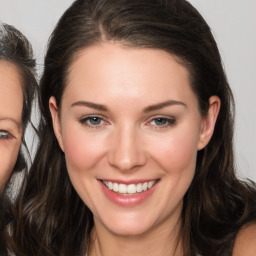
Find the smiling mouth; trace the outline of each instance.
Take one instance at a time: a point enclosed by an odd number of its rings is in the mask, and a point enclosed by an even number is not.
[[[127,185],[122,183],[118,183],[109,181],[103,181],[105,180],[100,181],[110,190],[120,194],[124,196],[130,196],[138,194],[146,191],[153,187],[159,180],[157,179],[158,180],[147,181],[149,182],[136,183]]]

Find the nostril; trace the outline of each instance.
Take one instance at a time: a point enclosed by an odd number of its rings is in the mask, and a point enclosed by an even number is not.
[[[121,171],[130,171],[135,169],[145,164],[146,162],[146,156],[141,147],[140,138],[138,138],[138,134],[136,133],[136,129],[132,126],[130,124],[124,127],[124,123],[123,126],[118,129],[112,138],[111,143],[109,150],[108,157],[109,164]]]
[[[126,157],[119,155],[121,154],[111,155],[113,156],[109,158],[109,164],[114,167],[120,170],[121,171],[131,171],[142,166],[146,163],[146,157],[143,156],[138,153],[136,153],[136,154],[128,156],[126,154]]]

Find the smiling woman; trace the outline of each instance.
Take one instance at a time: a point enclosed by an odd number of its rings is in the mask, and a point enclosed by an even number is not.
[[[40,100],[43,117],[40,124],[40,144],[30,172],[29,180],[22,199],[20,223],[25,223],[15,231],[15,241],[20,247],[20,255],[48,255],[129,256],[168,256],[191,256],[200,255],[205,256],[252,255],[256,214],[255,202],[256,194],[254,186],[240,181],[235,176],[232,141],[233,131],[233,97],[223,69],[219,52],[209,27],[199,13],[186,0],[77,0],[62,16],[51,37],[45,60],[45,68],[40,85]],[[251,249],[241,247],[244,237],[249,237]]]
[[[26,38],[18,31],[14,27],[0,23],[0,158],[1,162],[0,169],[0,255],[7,255],[7,251],[10,247],[12,243],[11,234],[9,231],[13,230],[15,210],[10,200],[10,191],[12,174],[23,171],[24,174],[26,170],[26,162],[22,154],[21,146],[22,142],[26,146],[24,139],[24,132],[29,121],[33,98],[37,85],[34,75],[35,62],[32,58],[32,54],[30,46]]]
[[[50,98],[50,104],[56,136],[62,149],[65,153],[67,168],[70,179],[78,194],[93,213],[96,236],[99,241],[110,241],[113,234],[117,236],[132,236],[136,237],[149,236],[146,240],[141,238],[140,246],[145,243],[143,247],[146,254],[163,255],[168,251],[174,253],[173,245],[165,246],[171,237],[177,241],[181,224],[180,220],[183,204],[183,198],[194,177],[197,152],[207,144],[212,134],[220,105],[219,97],[213,96],[208,100],[210,104],[207,116],[201,117],[196,96],[192,90],[190,84],[188,71],[169,54],[164,51],[155,49],[141,49],[124,47],[118,43],[108,42],[89,47],[84,49],[70,67],[66,88],[64,92],[60,110],[54,98]],[[145,246],[153,241],[149,238],[154,234],[164,233],[169,236],[161,236],[154,238],[157,248]],[[108,246],[103,248],[105,255],[113,255],[113,251]],[[91,254],[102,249],[95,244],[91,250]],[[130,253],[134,255],[138,254],[138,249],[136,245]],[[86,104],[76,104],[76,102],[93,102],[94,106]],[[120,252],[120,247],[114,249]]]
[[[127,48],[117,43],[104,43],[83,49],[71,66],[67,84],[59,111],[55,99],[50,98],[50,108],[52,113],[55,131],[60,145],[65,154],[68,173],[73,185],[82,199],[94,214],[95,229],[107,229],[118,235],[140,235],[146,233],[151,229],[170,229],[170,235],[176,236],[179,229],[173,229],[180,217],[182,209],[182,199],[192,181],[194,175],[197,151],[203,148],[209,140],[212,134],[220,103],[217,97],[211,97],[208,117],[201,117],[196,96],[191,88],[187,70],[170,55],[164,51],[153,49],[145,49]],[[94,105],[86,104],[80,102],[93,102]]]

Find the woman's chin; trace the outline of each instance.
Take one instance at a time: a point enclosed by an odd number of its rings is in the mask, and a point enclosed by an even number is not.
[[[99,224],[97,222],[95,223],[96,229],[97,230],[98,226],[101,230],[102,228],[106,231],[116,236],[124,237],[127,236],[131,237],[133,236],[135,237],[143,235],[148,232],[152,228],[153,224],[153,221],[148,220],[140,218],[135,218],[135,215],[134,218],[124,218],[118,219],[116,216],[115,220],[108,221],[104,221]]]

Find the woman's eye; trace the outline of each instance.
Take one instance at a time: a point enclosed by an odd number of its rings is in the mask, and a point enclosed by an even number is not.
[[[8,139],[12,136],[9,132],[2,130],[0,130],[0,139]]]
[[[166,118],[162,117],[159,117],[155,118],[150,121],[150,125],[151,125],[161,128],[167,127],[172,125],[176,123],[174,122],[177,121],[173,118]]]
[[[90,116],[85,118],[84,117],[81,121],[80,119],[80,123],[86,126],[93,127],[91,128],[96,128],[104,123],[104,121],[101,117],[95,116]]]

